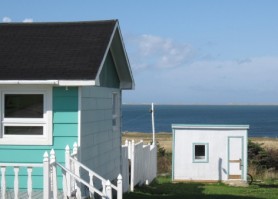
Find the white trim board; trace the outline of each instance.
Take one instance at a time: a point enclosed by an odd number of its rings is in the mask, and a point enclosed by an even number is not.
[[[93,86],[95,85],[95,81],[93,80],[0,80],[0,85],[49,85],[66,86]]]
[[[200,124],[202,125],[196,124],[172,124],[172,128],[175,129],[249,129],[249,125],[217,125],[211,124],[213,125],[207,124]]]

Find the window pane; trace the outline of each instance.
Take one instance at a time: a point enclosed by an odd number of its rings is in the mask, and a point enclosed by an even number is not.
[[[114,93],[112,97],[113,97],[112,100],[112,114],[114,115],[118,114],[116,113],[117,103],[117,94]]]
[[[43,135],[43,127],[41,126],[6,126],[4,127],[5,129],[5,134],[8,135]]]
[[[205,159],[205,145],[195,145],[195,159]]]
[[[4,116],[7,118],[43,118],[43,95],[41,94],[6,94],[5,97],[5,111]]]

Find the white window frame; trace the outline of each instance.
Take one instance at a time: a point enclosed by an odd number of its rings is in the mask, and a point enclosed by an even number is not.
[[[192,146],[193,150],[193,163],[208,163],[209,161],[209,155],[208,157],[209,153],[209,144],[207,143],[193,143],[193,148]],[[201,145],[205,146],[205,155],[203,159],[196,159],[195,152],[195,146],[197,145]]]
[[[118,131],[120,126],[119,125],[119,94],[117,92],[113,92],[112,95],[112,123],[113,131]]]
[[[12,86],[8,87],[2,88],[0,86],[0,91],[1,95],[0,102],[1,106],[0,107],[1,126],[0,135],[0,144],[11,145],[52,145],[52,87],[38,86],[24,86],[20,87],[16,86]],[[43,94],[43,118],[5,118],[4,112],[5,110],[5,94]],[[43,127],[43,135],[5,135],[4,130],[5,126],[39,126]]]

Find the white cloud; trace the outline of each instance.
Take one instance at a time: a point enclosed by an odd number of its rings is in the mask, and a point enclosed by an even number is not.
[[[31,18],[25,18],[23,21],[23,23],[32,23],[33,21],[33,19]]]
[[[5,16],[4,18],[3,16],[2,22],[7,23],[12,22],[12,19],[9,17]]]
[[[153,68],[173,68],[183,66],[189,61],[191,60],[194,55],[194,50],[190,45],[186,44],[179,43],[170,39],[157,36],[144,34],[140,36],[134,37],[127,37],[128,46],[127,44],[130,59],[132,65],[134,69]]]
[[[220,61],[197,61],[188,65],[186,68],[177,68],[161,74],[160,82],[166,82],[171,89],[165,92],[171,93],[176,98],[182,97],[180,100],[185,99],[183,100],[189,99],[193,102],[199,101],[204,103],[210,101],[213,103],[239,103],[243,102],[250,103],[269,103],[278,102],[278,88],[277,90],[278,80],[277,76],[278,72],[278,57],[254,57],[254,58],[245,59],[249,61],[239,63],[238,61],[228,60]],[[181,93],[180,91],[184,92],[184,94],[175,95],[174,93]],[[165,88],[164,86],[160,85],[159,87]]]
[[[141,73],[136,73],[136,89],[134,93],[129,93],[134,95],[134,98],[131,98],[131,102],[140,102],[153,101],[157,103],[205,103],[218,104],[247,103],[270,104],[278,103],[278,88],[277,90],[278,80],[277,76],[278,72],[278,56],[268,57],[257,57],[245,58],[246,61],[240,62],[236,60],[198,60],[187,64],[187,67],[180,67],[172,68],[169,70],[156,70],[154,73],[148,70]]]
[[[2,18],[2,22],[7,23],[12,22],[12,19],[9,17],[6,16]],[[26,18],[21,22],[26,23],[32,23],[33,21],[33,19],[31,18]]]

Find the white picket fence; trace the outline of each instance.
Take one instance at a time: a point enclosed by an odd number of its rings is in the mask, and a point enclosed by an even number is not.
[[[122,183],[123,187],[123,191],[124,193],[129,191],[129,187],[130,169],[129,164],[130,166],[130,161],[128,157],[128,145],[123,145],[122,148],[122,169],[121,171],[123,179]]]
[[[14,167],[14,194],[13,198],[17,199],[20,198],[19,183],[19,170],[23,168],[23,167],[27,168],[28,175],[27,180],[27,197],[30,199],[32,198],[32,168],[37,167],[43,168],[43,192],[41,198],[48,199],[52,198],[57,199],[59,195],[58,190],[57,169],[60,168],[62,172],[63,178],[62,186],[63,188],[63,198],[69,198],[73,197],[79,199],[83,197],[81,190],[82,186],[87,188],[89,192],[89,196],[94,198],[95,194],[104,199],[112,199],[112,190],[115,190],[117,193],[117,199],[122,199],[123,192],[122,181],[122,177],[120,174],[117,179],[117,186],[113,185],[110,181],[103,178],[98,174],[92,171],[84,165],[77,160],[77,145],[75,142],[72,154],[70,154],[70,150],[69,146],[66,147],[65,152],[65,166],[56,161],[55,151],[51,149],[50,158],[46,151],[43,157],[43,164],[22,164],[0,163],[1,171],[1,198],[4,199],[6,198],[6,183],[5,172],[7,167]],[[87,171],[89,180],[87,181],[80,177],[80,169]],[[94,186],[94,182],[98,181],[103,186],[99,189]]]
[[[43,168],[45,167],[44,163],[42,164],[31,164],[13,163],[0,163],[1,171],[1,198],[4,199],[6,198],[6,171],[7,167],[12,167],[14,171],[14,197],[12,198],[18,199],[19,197],[19,172],[20,168],[23,169],[27,169],[27,175],[28,173],[27,182],[27,195],[29,199],[32,198],[32,174],[33,168],[40,167],[38,168]]]
[[[135,144],[134,140],[132,141],[126,141],[125,145],[122,146],[122,173],[123,177],[119,174],[117,181],[117,186],[113,185],[110,181],[105,179],[98,174],[92,171],[80,162],[77,159],[78,150],[76,142],[74,146],[71,154],[69,146],[66,146],[65,151],[65,166],[56,161],[55,151],[51,150],[49,155],[46,151],[43,157],[43,162],[36,164],[6,163],[0,163],[1,173],[1,198],[5,199],[7,191],[6,188],[6,167],[12,167],[14,171],[14,185],[13,196],[10,198],[21,199],[19,187],[19,171],[23,169],[27,169],[27,193],[24,194],[24,198],[28,198],[31,199],[34,194],[32,187],[32,174],[33,168],[42,168],[43,172],[43,190],[40,198],[48,199],[51,198],[55,199],[60,197],[67,198],[74,197],[78,199],[83,197],[81,189],[85,187],[89,191],[89,195],[92,199],[96,195],[104,199],[112,199],[112,190],[117,193],[117,199],[122,199],[123,192],[134,191],[134,186],[144,184],[148,184],[156,177],[157,171],[157,149],[156,145],[143,145],[143,140]],[[63,187],[63,193],[58,193],[57,169],[61,169],[63,177],[63,184],[59,187]],[[85,179],[80,177],[80,172],[81,170],[88,174],[88,175]],[[101,187],[98,186],[100,183]]]
[[[131,141],[126,141],[124,146],[123,144],[122,148],[124,152],[128,151],[127,154],[127,158],[126,156],[124,157],[128,159],[130,166],[130,177],[127,173],[122,173],[125,175],[123,185],[125,192],[128,188],[126,187],[128,183],[127,181],[126,183],[126,179],[130,179],[129,185],[130,183],[130,191],[134,191],[134,186],[138,185],[147,184],[148,184],[156,177],[157,173],[157,148],[155,144],[149,145],[151,144],[145,145],[143,144],[143,140],[135,144],[134,140]],[[127,161],[123,159],[123,165]]]

